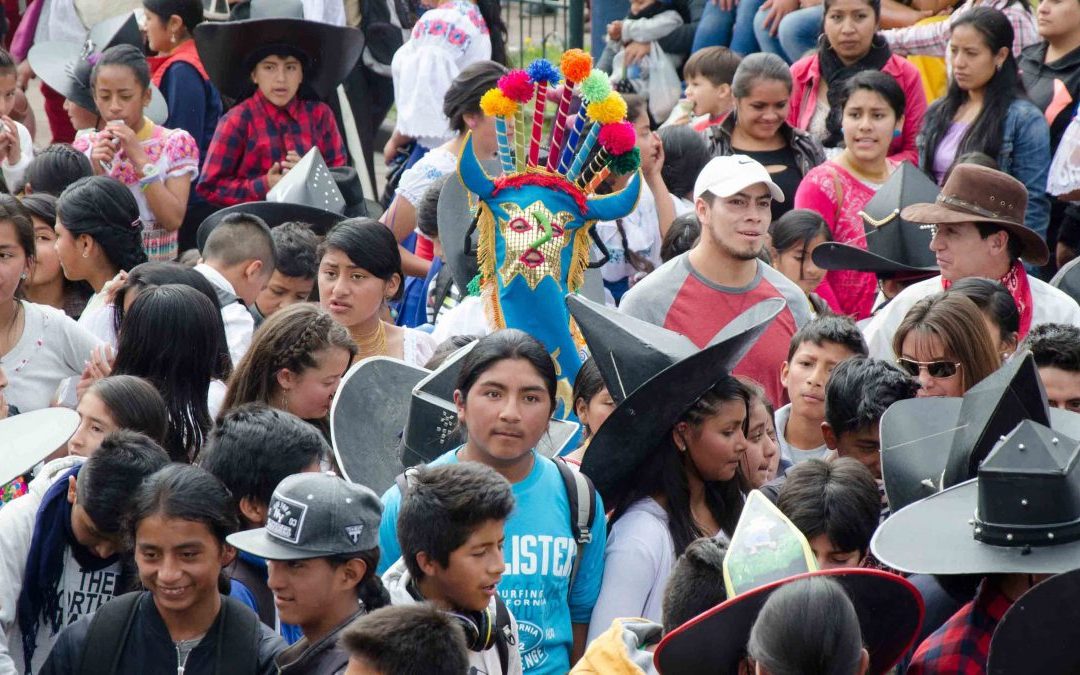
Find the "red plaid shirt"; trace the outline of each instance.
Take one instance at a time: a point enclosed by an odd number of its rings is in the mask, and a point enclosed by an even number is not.
[[[344,166],[346,162],[345,148],[331,109],[323,102],[295,99],[283,108],[276,107],[258,91],[232,108],[220,121],[209,146],[196,192],[212,204],[226,206],[265,199],[268,189],[265,176],[273,164],[284,159],[290,148],[302,156],[313,147],[318,146],[328,167]]]
[[[984,675],[992,636],[995,628],[1013,602],[993,585],[984,580],[975,598],[964,606],[918,647],[906,672],[910,675],[941,673],[968,675]]]

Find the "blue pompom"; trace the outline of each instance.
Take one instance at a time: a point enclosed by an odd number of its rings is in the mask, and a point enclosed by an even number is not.
[[[541,58],[533,61],[526,69],[529,76],[533,83],[538,83],[543,82],[550,86],[557,85],[561,80],[561,76],[560,72],[556,66],[546,59]]]

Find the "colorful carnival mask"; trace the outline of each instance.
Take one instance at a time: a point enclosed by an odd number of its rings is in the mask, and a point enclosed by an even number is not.
[[[471,137],[466,143],[459,161],[459,172],[464,185],[479,198],[481,205],[477,216],[479,288],[491,327],[523,329],[543,342],[555,362],[558,375],[558,418],[572,415],[571,386],[580,366],[583,340],[572,323],[563,297],[580,289],[589,258],[594,222],[624,217],[635,209],[640,189],[639,158],[634,127],[626,119],[626,102],[610,88],[606,74],[593,70],[590,56],[579,50],[570,50],[562,57],[561,72],[545,59],[536,60],[525,70],[513,70],[480,99],[482,111],[495,119],[500,161],[505,175],[494,179],[488,176],[475,156]],[[566,80],[555,119],[546,162],[542,164],[539,156],[548,86]],[[634,174],[623,191],[600,197],[591,196],[610,174]],[[527,111],[531,111],[531,131],[526,141]],[[572,124],[568,124],[572,107],[579,109]]]

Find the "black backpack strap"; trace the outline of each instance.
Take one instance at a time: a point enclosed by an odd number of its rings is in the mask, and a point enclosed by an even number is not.
[[[237,673],[258,673],[258,662],[261,626],[257,615],[245,605],[227,596],[222,596],[221,617],[215,648],[215,675],[231,675]]]
[[[414,466],[408,468],[403,472],[399,474],[395,477],[395,483],[399,489],[400,499],[403,500],[407,494],[411,485],[415,482],[419,467]]]
[[[596,493],[595,488],[587,476],[570,468],[562,458],[555,458],[554,460],[564,484],[569,501],[572,533],[577,544],[577,551],[573,563],[569,583],[569,590],[573,588],[584,552],[584,546],[592,541],[591,526],[595,517],[596,505]]]
[[[496,636],[495,644],[503,675],[509,673],[509,660],[511,652],[517,656],[517,637],[512,628],[511,619],[509,610],[500,596],[496,593],[496,616],[495,620]]]
[[[142,591],[129,593],[116,597],[99,608],[92,619],[83,645],[78,675],[111,675],[117,672],[125,643],[135,617]]]

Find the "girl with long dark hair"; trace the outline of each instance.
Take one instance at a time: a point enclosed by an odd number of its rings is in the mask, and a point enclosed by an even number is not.
[[[829,312],[829,304],[816,292],[826,272],[812,262],[812,251],[820,244],[831,240],[831,234],[827,224],[820,214],[806,209],[793,209],[770,224],[768,248],[772,265],[800,288],[807,296],[815,314]]]
[[[69,280],[64,275],[55,246],[57,238],[55,227],[56,221],[57,196],[42,192],[23,196],[19,200],[31,217],[35,243],[35,263],[24,287],[25,295],[30,301],[55,307],[64,311],[70,317],[78,321],[93,291],[86,282]],[[42,153],[38,158],[49,156]],[[82,155],[76,155],[81,159],[86,160]]]
[[[107,435],[121,429],[142,433],[158,444],[164,443],[168,425],[168,414],[163,397],[150,382],[141,378],[128,375],[114,375],[97,381],[87,389],[80,398],[77,410],[80,417],[80,425],[68,441],[67,447],[69,455],[88,456],[95,452]]]
[[[953,23],[950,47],[953,63],[952,78],[946,95],[934,103],[928,111],[918,141],[921,166],[940,184],[958,156],[971,152],[982,152],[995,160],[1000,171],[1009,174],[1026,185],[1028,196],[1025,225],[1042,236],[1047,232],[1049,209],[1046,193],[1050,152],[1049,128],[1041,111],[1027,99],[1011,47],[1014,37],[1013,28],[1006,16],[996,9],[980,7],[967,12]]]

